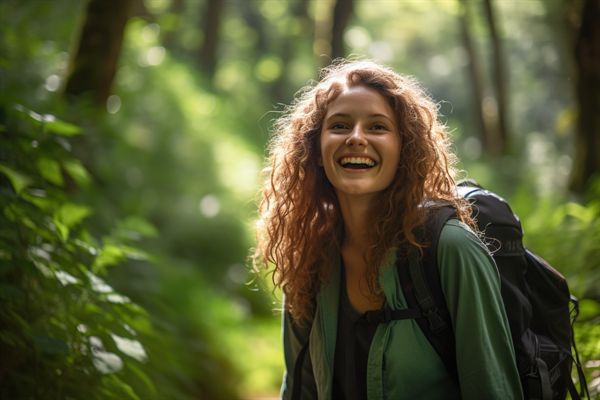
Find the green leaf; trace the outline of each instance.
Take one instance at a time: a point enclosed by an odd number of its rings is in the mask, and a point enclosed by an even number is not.
[[[593,207],[588,208],[583,205],[573,202],[569,202],[564,206],[564,210],[565,214],[573,217],[579,220],[585,224],[590,224],[596,218],[596,213]]]
[[[61,162],[63,167],[72,179],[80,186],[85,188],[90,185],[91,180],[90,176],[88,172],[79,160],[74,159]]]
[[[72,203],[68,203],[61,206],[55,214],[55,218],[63,224],[68,228],[72,228],[78,224],[84,219],[91,214],[91,209],[85,206],[80,205]]]
[[[60,164],[56,161],[45,157],[41,157],[37,162],[37,166],[38,170],[44,179],[58,186],[63,186],[63,178],[60,166]]]
[[[63,223],[59,220],[55,219],[52,224],[52,226],[58,235],[60,239],[64,242],[68,240],[70,231],[69,230],[68,226]]]
[[[7,176],[11,182],[12,185],[16,193],[18,194],[32,182],[32,179],[27,176],[4,165],[0,165],[0,172]]]
[[[27,190],[23,192],[21,196],[30,203],[36,206],[40,209],[47,213],[50,213],[57,208],[57,203],[59,203],[59,199],[55,196],[48,196],[47,192],[39,189],[34,192]]]
[[[82,132],[81,128],[73,124],[65,122],[61,120],[57,119],[51,115],[44,115],[46,118],[46,129],[51,132],[58,135],[65,136],[72,136],[81,134]]]
[[[142,344],[137,340],[124,337],[111,333],[110,335],[114,342],[120,352],[140,362],[145,362],[148,357],[146,352]]]
[[[125,253],[121,247],[111,244],[105,244],[100,253],[93,263],[92,270],[95,272],[100,272],[104,271],[106,267],[118,264],[120,262],[125,259]]]
[[[14,107],[18,111],[29,118],[29,122],[36,126],[40,126],[44,128],[49,132],[63,136],[74,136],[82,133],[81,128],[73,124],[65,122],[50,114],[40,114],[19,104]]]
[[[79,280],[72,275],[65,271],[61,270],[57,270],[55,273],[56,279],[60,282],[62,286],[66,286],[70,284],[75,284],[79,283]]]

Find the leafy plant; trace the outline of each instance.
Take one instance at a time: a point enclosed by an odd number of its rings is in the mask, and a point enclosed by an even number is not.
[[[134,247],[134,240],[118,234],[119,229],[99,240],[91,235],[86,226],[86,218],[94,211],[87,205],[77,200],[78,193],[86,190],[92,181],[86,169],[71,152],[71,137],[83,134],[79,127],[62,121],[51,115],[41,115],[22,106],[2,110],[0,131],[0,296],[3,305],[0,311],[0,398],[49,398],[134,399],[153,397],[157,390],[142,368],[148,357],[140,336],[153,334],[146,312],[107,284],[103,278],[108,268],[128,258],[144,258],[145,254]]]

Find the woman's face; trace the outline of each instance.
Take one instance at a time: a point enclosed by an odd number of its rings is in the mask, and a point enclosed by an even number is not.
[[[361,85],[344,88],[336,99],[329,104],[323,123],[320,138],[320,162],[328,179],[335,189],[338,197],[371,197],[387,188],[393,180],[399,164],[401,142],[393,110],[384,97],[375,90]]]

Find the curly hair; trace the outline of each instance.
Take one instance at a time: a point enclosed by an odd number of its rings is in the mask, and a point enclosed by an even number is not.
[[[319,143],[323,120],[328,106],[345,88],[361,85],[374,89],[388,101],[395,115],[398,131],[401,136],[400,163],[391,185],[380,193],[371,211],[373,224],[369,236],[372,240],[365,258],[368,266],[367,279],[370,293],[379,293],[377,278],[379,267],[391,249],[403,248],[408,243],[421,249],[428,244],[419,241],[415,231],[424,221],[429,208],[424,206],[427,201],[431,204],[450,203],[457,209],[457,218],[472,226],[469,203],[456,195],[454,178],[456,158],[450,149],[446,128],[438,119],[438,107],[414,79],[400,75],[389,68],[371,61],[351,61],[339,60],[322,70],[320,81],[301,90],[294,101],[275,122],[272,137],[268,147],[268,163],[263,172],[265,177],[259,209],[259,220],[257,226],[257,245],[253,255],[254,268],[272,268],[274,285],[282,289],[285,296],[285,307],[297,321],[310,319],[315,296],[322,282],[327,278],[332,259],[340,253],[343,223],[335,191],[318,162],[320,150]]]

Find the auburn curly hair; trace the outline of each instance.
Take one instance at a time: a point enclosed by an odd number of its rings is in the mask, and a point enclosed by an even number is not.
[[[438,119],[438,107],[413,78],[400,75],[389,68],[371,61],[351,61],[339,60],[321,71],[320,81],[301,90],[294,101],[275,122],[272,137],[268,147],[268,163],[263,171],[264,177],[257,227],[257,245],[253,255],[254,270],[262,268],[272,269],[274,285],[282,289],[285,296],[285,307],[297,321],[310,319],[315,297],[323,280],[327,279],[332,258],[339,254],[343,235],[343,223],[335,191],[318,162],[320,150],[319,144],[322,125],[328,106],[345,88],[362,85],[375,90],[388,100],[395,114],[398,131],[401,136],[400,163],[392,184],[379,194],[377,202],[372,208],[371,242],[366,257],[367,265],[374,266],[367,271],[367,280],[371,294],[380,292],[377,281],[379,267],[390,250],[400,248],[409,243],[421,249],[427,244],[420,242],[415,233],[426,217],[429,207],[424,207],[425,202],[450,203],[456,207],[458,219],[472,226],[469,203],[455,194],[454,167],[456,158],[451,151],[446,128]]]

